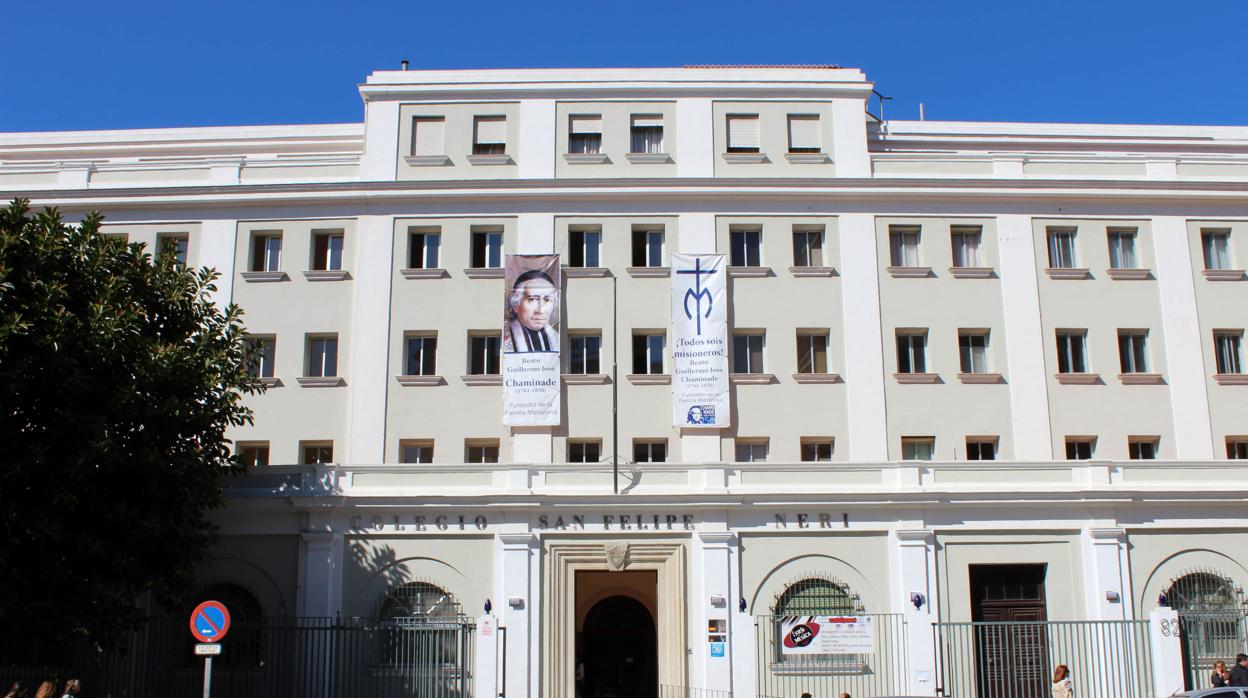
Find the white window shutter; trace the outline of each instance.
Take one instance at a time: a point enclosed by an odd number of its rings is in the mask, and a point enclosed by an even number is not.
[[[570,134],[602,134],[601,115],[572,115],[570,118]]]
[[[445,154],[444,143],[444,133],[445,119],[441,117],[419,117],[415,119],[414,147],[413,154],[417,156],[432,156]]]
[[[820,149],[820,119],[818,115],[790,115],[788,119],[789,123],[789,133],[790,147],[796,149]]]
[[[734,148],[760,148],[759,120],[757,115],[730,115],[728,119],[728,146]]]
[[[475,123],[476,137],[475,142],[479,144],[506,144],[506,116],[478,116]]]
[[[632,123],[633,127],[643,128],[650,127],[663,127],[663,117],[659,115],[632,116]]]

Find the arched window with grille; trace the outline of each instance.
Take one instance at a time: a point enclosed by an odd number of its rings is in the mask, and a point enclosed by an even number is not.
[[[445,589],[426,581],[415,581],[392,587],[381,601],[378,614],[382,640],[375,668],[383,671],[388,680],[413,691],[412,695],[460,695],[468,678],[470,627],[458,601]]]
[[[384,622],[388,621],[400,624],[458,620],[461,614],[461,609],[458,603],[450,593],[431,583],[422,581],[416,581],[403,584],[393,588],[383,597],[378,616]]]
[[[1243,593],[1232,580],[1214,571],[1203,570],[1188,572],[1172,580],[1165,592],[1165,603],[1179,613],[1181,627],[1180,636],[1185,672],[1186,688],[1193,689],[1206,686],[1214,661],[1231,657],[1240,651],[1248,637],[1248,606],[1245,602]]]
[[[774,608],[774,614],[778,616],[812,616],[817,615],[830,616],[862,614],[864,610],[858,595],[852,592],[846,584],[824,578],[812,577],[793,582],[778,596]]]
[[[775,599],[769,642],[773,646],[774,668],[786,672],[813,672],[817,673],[832,672],[848,676],[860,675],[867,670],[867,655],[858,654],[790,653],[784,649],[784,635],[796,623],[807,624],[824,622],[820,618],[858,616],[866,614],[860,597],[845,583],[826,577],[806,577],[790,583]]]

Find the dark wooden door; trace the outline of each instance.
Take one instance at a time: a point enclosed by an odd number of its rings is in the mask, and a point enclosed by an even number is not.
[[[1047,619],[1044,588],[1045,565],[972,565],[970,569],[972,604],[972,620],[977,622],[975,633],[980,698],[1045,698],[1049,693],[1046,626],[1042,623]]]

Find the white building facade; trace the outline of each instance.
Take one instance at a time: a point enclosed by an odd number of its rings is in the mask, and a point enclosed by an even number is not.
[[[256,423],[231,434],[243,458],[263,464],[231,488],[214,557],[199,573],[205,593],[233,594],[258,617],[464,617],[476,648],[457,659],[477,696],[652,695],[691,688],[745,695],[851,694],[994,695],[973,657],[963,679],[948,648],[962,623],[1146,621],[1160,604],[1240,614],[1248,578],[1248,374],[1242,347],[1248,307],[1248,128],[879,121],[867,112],[874,86],[854,68],[711,66],[679,69],[374,72],[362,86],[364,124],[0,134],[0,194],[59,207],[71,217],[102,210],[108,231],[220,270],[217,298],[243,306],[247,328],[265,349],[257,373],[271,388],[250,401]],[[508,254],[560,254],[563,264],[560,424],[546,427],[504,427],[498,360],[503,261]],[[722,428],[672,425],[671,254],[727,254],[730,421]],[[866,618],[874,651],[797,656],[781,649],[779,615]],[[1065,662],[1086,677],[1095,659],[1036,649],[1039,674]],[[1003,643],[969,639],[981,662]],[[1228,651],[1244,639],[1234,631],[1214,639]],[[1188,675],[1207,669],[1193,654]]]

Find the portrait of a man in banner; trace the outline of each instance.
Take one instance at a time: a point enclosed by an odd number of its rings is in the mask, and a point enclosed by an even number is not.
[[[512,255],[509,260],[505,275],[507,288],[503,342],[503,353],[544,352],[559,352],[559,304],[560,272],[557,257],[548,255],[536,256]]]

